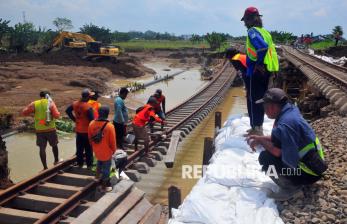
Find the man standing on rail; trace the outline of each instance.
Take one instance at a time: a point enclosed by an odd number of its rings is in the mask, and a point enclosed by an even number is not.
[[[88,128],[89,124],[94,118],[94,114],[93,109],[90,104],[88,104],[89,99],[90,95],[90,91],[87,89],[83,89],[81,96],[82,96],[80,100],[76,101],[65,110],[70,119],[74,121],[76,125],[75,129],[76,135],[76,149],[77,163],[79,167],[82,167],[84,163],[84,157],[85,155],[87,167],[91,169],[93,161],[93,156],[92,149],[89,142],[88,135]]]
[[[253,133],[262,134],[262,127],[264,119],[264,110],[262,106],[255,103],[257,100],[261,99],[268,88],[270,76],[279,71],[279,64],[275,46],[272,40],[271,34],[263,28],[261,17],[257,8],[253,7],[248,7],[245,11],[241,21],[243,21],[248,30],[248,33],[246,42],[247,70],[246,74],[249,78],[249,94],[246,95],[249,97],[250,119],[251,127],[248,131],[251,135]]]
[[[40,150],[40,158],[44,169],[47,169],[46,152],[47,141],[52,148],[53,153],[54,157],[54,164],[57,164],[59,160],[58,153],[58,137],[56,131],[55,119],[60,117],[60,114],[55,104],[50,97],[50,93],[46,90],[41,90],[39,96],[40,94],[41,99],[33,102],[28,105],[21,113],[25,116],[29,116],[30,114],[34,114],[34,125],[37,139],[36,143]]]
[[[88,133],[88,137],[93,149],[95,156],[97,160],[96,173],[96,178],[99,178],[101,173],[102,189],[104,191],[109,191],[113,189],[110,186],[110,173],[112,156],[115,152],[116,148],[116,136],[114,127],[108,120],[109,110],[109,106],[101,106],[99,109],[99,118],[93,121],[89,124]]]
[[[283,90],[276,88],[271,88],[265,93],[264,97],[256,102],[264,107],[265,112],[270,119],[276,119],[270,136],[250,135],[247,140],[253,150],[258,145],[262,146],[265,150],[260,153],[259,158],[259,162],[262,166],[262,170],[266,172],[275,183],[280,187],[280,191],[270,193],[269,196],[279,201],[284,201],[293,197],[301,191],[303,185],[308,185],[312,184],[320,179],[327,168],[327,166],[324,161],[324,155],[323,150],[318,138],[311,127],[301,115],[297,107],[288,102],[288,98]]]
[[[135,137],[135,147],[136,151],[137,149],[138,140],[140,139],[144,140],[144,152],[147,153],[149,152],[149,141],[150,141],[146,126],[146,125],[150,120],[151,118],[160,123],[164,126],[164,121],[159,117],[155,114],[155,110],[154,106],[155,106],[157,102],[155,98],[154,97],[150,97],[150,98],[145,106],[141,107],[136,110],[136,114],[133,120],[132,126],[134,131]]]
[[[124,138],[126,135],[126,127],[129,119],[128,116],[128,110],[124,103],[124,101],[126,98],[129,92],[127,88],[123,87],[119,90],[119,95],[115,98],[114,105],[115,112],[114,115],[113,124],[115,128],[117,140],[117,145],[118,149],[124,149]]]

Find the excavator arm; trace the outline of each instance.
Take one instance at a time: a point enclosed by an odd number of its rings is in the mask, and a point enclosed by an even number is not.
[[[73,33],[64,31],[60,33],[59,33],[54,39],[50,47],[47,51],[47,52],[51,50],[52,48],[57,47],[63,44],[64,39],[67,38],[72,38],[84,41],[87,43],[91,42],[95,42],[95,40],[90,36],[86,34],[77,33]]]

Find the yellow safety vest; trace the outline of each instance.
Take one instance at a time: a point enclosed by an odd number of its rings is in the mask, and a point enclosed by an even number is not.
[[[54,119],[52,117],[50,122],[47,123],[46,120],[46,113],[48,104],[48,100],[46,99],[42,99],[34,102],[35,110],[34,116],[35,124],[34,124],[36,132],[37,131],[42,131],[56,128]]]
[[[263,28],[257,27],[253,27],[263,36],[264,40],[268,45],[268,49],[263,62],[266,66],[267,70],[270,72],[275,72],[279,71],[279,65],[278,58],[274,43],[273,43],[271,35],[268,31]],[[252,61],[256,61],[257,59],[257,52],[255,48],[250,41],[248,36],[247,35],[246,46],[246,51],[247,55]]]
[[[318,154],[323,161],[324,159],[324,153],[322,147],[318,138],[316,136],[315,142],[307,145],[300,150],[299,151],[299,156],[301,160],[304,157],[308,151],[317,149]],[[305,172],[309,174],[314,176],[318,176],[318,175],[306,166],[303,162],[299,162],[299,168],[300,168]]]

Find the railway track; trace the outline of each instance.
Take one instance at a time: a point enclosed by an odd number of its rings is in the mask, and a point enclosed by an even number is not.
[[[0,193],[0,223],[19,223],[23,224],[30,223],[40,224],[55,223],[74,223],[79,217],[84,216],[88,217],[88,212],[92,208],[99,207],[98,200],[106,195],[96,190],[100,182],[94,178],[92,171],[74,166],[76,158],[74,157],[40,173],[32,178],[17,184]],[[181,137],[184,137],[205,118],[223,98],[236,74],[232,67],[227,62],[210,83],[199,92],[190,98],[185,102],[175,107],[167,113],[167,125],[164,131],[168,138],[163,139],[154,137],[164,134],[159,126],[154,126],[153,139],[150,144],[150,148],[153,150],[149,155],[141,156],[143,148],[135,151],[133,145],[127,145],[128,160],[127,171],[126,171],[130,178],[136,180],[136,168],[139,163],[142,165],[154,166],[156,161],[161,160],[166,153],[170,140],[171,135],[174,130],[181,130]],[[108,217],[106,213],[101,215],[106,221],[95,223],[129,223],[136,223],[133,216],[136,212],[138,220],[143,220],[142,216],[147,219],[151,217],[155,216],[153,211],[158,211],[157,207],[150,207],[148,202],[144,202],[143,195],[138,190],[128,186],[127,190],[122,193],[114,204],[114,209]],[[123,199],[129,203],[124,205],[119,202]],[[117,210],[118,206],[123,206],[122,209]],[[136,210],[132,214],[131,209]],[[118,221],[114,221],[114,215]],[[116,183],[115,188],[120,185]],[[140,209],[146,207],[147,210]],[[113,209],[107,208],[108,211]],[[128,206],[126,210],[124,206]]]
[[[320,59],[316,58],[312,56],[286,46],[282,46],[283,51],[284,55],[290,62],[304,73],[314,85],[318,89],[343,116],[347,115],[347,69],[343,67],[324,62]]]

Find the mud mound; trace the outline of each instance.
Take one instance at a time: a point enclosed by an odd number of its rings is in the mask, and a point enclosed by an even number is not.
[[[325,53],[334,57],[338,57],[339,58],[344,56],[347,57],[347,46],[338,46],[336,47],[331,47],[326,50],[325,49]]]
[[[113,62],[108,59],[102,59],[102,61],[92,61],[84,60],[85,52],[68,49],[64,49],[41,54],[25,53],[17,55],[0,55],[0,62],[33,61],[40,61],[48,65],[75,66],[98,67],[106,68],[110,70],[114,75],[121,75],[127,77],[137,77],[142,76],[148,73],[154,74],[155,71],[146,67],[135,57],[122,56],[118,57],[116,62]]]
[[[200,54],[198,53],[181,52],[176,52],[178,53],[173,53],[169,54],[169,56],[167,57],[174,59],[192,58],[200,58]]]

